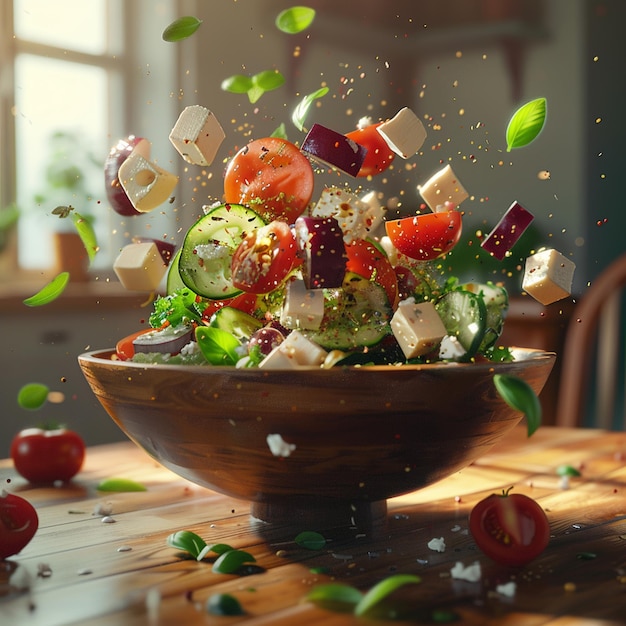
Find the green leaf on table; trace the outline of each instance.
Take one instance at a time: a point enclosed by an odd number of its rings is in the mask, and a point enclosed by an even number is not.
[[[72,213],[72,219],[75,227],[88,255],[90,263],[92,262],[98,250],[97,238],[93,226],[91,222],[78,213]]]
[[[195,332],[195,338],[202,353],[208,362],[213,365],[235,365],[239,358],[237,350],[241,343],[232,335],[222,329],[205,326],[198,326]]]
[[[98,484],[97,489],[98,491],[109,492],[140,492],[147,491],[146,487],[140,483],[130,479],[113,477],[111,478],[105,479]]]
[[[297,128],[301,131],[304,131],[304,122],[311,106],[315,100],[321,98],[327,94],[329,90],[329,87],[323,87],[305,96],[295,108],[292,114],[292,121]]]
[[[534,433],[541,424],[542,412],[541,405],[537,396],[531,387],[523,380],[514,376],[500,374],[496,374],[493,379],[496,389],[501,397],[510,407],[519,411],[525,415],[527,423],[527,432],[529,437]]]
[[[245,551],[233,549],[225,552],[220,555],[214,563],[212,568],[213,572],[223,574],[231,574],[236,572],[240,567],[246,563],[252,563],[257,560],[249,553]]]
[[[19,406],[24,409],[31,410],[36,410],[42,407],[47,400],[49,392],[49,387],[40,383],[30,383],[21,387],[18,392],[17,401]]]
[[[570,465],[561,465],[557,467],[556,472],[558,476],[576,477],[580,477],[581,475],[580,471]]]
[[[546,98],[538,98],[521,106],[514,114],[510,120],[506,130],[507,152],[510,152],[514,148],[519,148],[530,144],[539,134],[544,126],[547,113],[547,103]]]
[[[186,530],[182,530],[170,534],[166,539],[166,544],[170,547],[189,553],[194,558],[198,559],[205,550],[207,546],[206,542],[198,535],[191,531]]]
[[[70,277],[69,272],[62,272],[55,277],[38,292],[32,296],[31,296],[22,301],[26,306],[35,307],[47,304],[53,301],[61,295],[65,289]]]
[[[396,574],[382,580],[369,590],[362,598],[356,606],[354,610],[355,615],[361,616],[369,611],[397,589],[408,584],[416,584],[422,582],[419,576],[407,574]]]
[[[295,538],[295,543],[301,547],[311,550],[320,550],[325,547],[326,543],[324,536],[317,532],[313,531],[301,531]]]
[[[176,42],[187,38],[194,34],[202,23],[202,21],[195,17],[191,16],[185,16],[175,20],[165,28],[162,34],[162,39],[167,42]]]
[[[353,612],[354,609],[363,598],[363,593],[355,587],[342,583],[324,583],[316,586],[307,594],[306,599],[311,602],[324,608],[340,612]]]
[[[232,616],[244,614],[243,608],[237,598],[228,593],[217,593],[212,595],[208,598],[205,606],[206,610],[209,614],[215,615]]]
[[[314,20],[316,13],[314,9],[306,6],[294,6],[280,12],[277,16],[275,22],[277,28],[281,31],[287,34],[297,34],[307,29]]]

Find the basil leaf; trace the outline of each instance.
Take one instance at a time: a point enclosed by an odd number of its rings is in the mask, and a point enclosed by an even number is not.
[[[162,39],[167,42],[176,42],[189,37],[196,32],[196,31],[202,23],[202,21],[192,16],[185,16],[180,18],[179,18],[168,25],[162,33]]]
[[[30,383],[25,385],[19,390],[17,398],[18,405],[23,409],[32,410],[37,410],[46,403],[49,392],[49,389],[46,385],[38,383]]]
[[[255,104],[266,91],[257,85],[253,85],[247,92],[248,98],[251,104]]]
[[[222,593],[218,593],[210,596],[206,603],[206,610],[209,614],[216,615],[230,616],[243,615],[244,613],[243,609],[239,601],[233,595]]]
[[[273,90],[281,86],[285,83],[285,78],[278,70],[267,70],[255,74],[252,78],[252,84],[266,91]]]
[[[72,219],[77,232],[81,239],[89,258],[90,263],[92,262],[98,250],[98,245],[96,235],[91,222],[78,213],[72,213]]]
[[[280,12],[276,18],[275,23],[277,28],[281,31],[287,34],[296,34],[305,30],[310,26],[314,19],[316,14],[315,10],[311,8],[303,6],[294,6]]]
[[[110,478],[102,481],[98,484],[97,489],[99,491],[114,492],[134,492],[147,491],[147,489],[144,485],[132,480],[124,478]]]
[[[215,544],[213,544],[209,546],[209,551],[213,552],[219,555],[220,555],[226,552],[233,550],[233,547],[227,544],[219,543]]]
[[[421,582],[421,578],[415,575],[403,574],[397,574],[384,579],[369,590],[358,603],[354,611],[355,615],[359,616],[363,615],[388,596],[397,589],[408,584],[415,584]]]
[[[188,553],[193,557],[197,559],[200,554],[206,547],[206,542],[196,534],[191,531],[183,530],[170,534],[165,541],[168,546]]]
[[[344,612],[352,612],[357,604],[362,600],[363,596],[362,592],[352,586],[342,583],[328,583],[315,586],[307,595],[306,599],[324,608]]]
[[[559,476],[577,477],[581,476],[580,471],[570,465],[560,465],[556,470],[556,474]]]
[[[514,148],[519,148],[527,145],[533,141],[539,134],[543,128],[545,122],[547,111],[547,102],[545,98],[538,98],[527,103],[520,107],[514,114],[509,122],[506,130],[507,152],[510,152]]]
[[[235,337],[226,331],[216,328],[204,326],[199,326],[195,332],[195,338],[202,353],[209,363],[213,365],[235,365],[239,358],[236,349],[239,347],[240,343]]]
[[[244,75],[232,75],[221,82],[221,90],[233,93],[247,93],[252,88],[253,84],[252,78]]]
[[[287,140],[288,139],[285,125],[282,121],[281,124],[272,132],[270,136]]]
[[[255,562],[257,560],[250,554],[242,550],[230,550],[221,554],[214,563],[212,568],[213,572],[223,574],[231,574],[237,571],[245,563]]]
[[[23,300],[24,304],[31,307],[45,305],[59,297],[63,292],[70,278],[69,272],[62,272],[54,278],[38,292],[32,296]]]
[[[529,437],[534,433],[541,424],[542,412],[541,405],[537,396],[530,386],[523,380],[517,377],[499,374],[495,374],[493,380],[497,391],[504,401],[512,408],[522,412],[525,416],[527,421],[527,432]]]
[[[320,550],[326,546],[326,540],[320,533],[313,531],[304,531],[295,536],[295,543],[301,547],[311,550]]]
[[[304,129],[304,123],[310,107],[314,101],[326,95],[329,91],[328,87],[322,87],[316,91],[306,95],[296,107],[292,114],[292,121],[297,128],[302,132]]]

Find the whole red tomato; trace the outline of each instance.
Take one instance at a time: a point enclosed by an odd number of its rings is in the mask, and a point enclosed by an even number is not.
[[[85,445],[83,440],[76,432],[62,428],[50,430],[35,428],[29,428],[19,432],[12,441],[10,454],[17,472],[32,483],[52,483],[58,481],[66,482],[76,475],[81,468],[85,457]]]
[[[538,503],[531,498],[522,494],[510,494],[508,489],[501,494],[492,494],[478,503],[470,513],[469,522],[470,531],[476,543],[483,553],[497,563],[509,566],[521,566],[533,560],[547,547],[550,535],[550,527],[546,514]]]
[[[34,507],[25,499],[13,494],[9,494],[4,490],[0,490],[0,561],[10,556],[17,554],[28,544],[35,534],[38,527],[38,516]]]

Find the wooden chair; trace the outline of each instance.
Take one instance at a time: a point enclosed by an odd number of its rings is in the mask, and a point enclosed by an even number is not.
[[[556,422],[556,426],[583,426],[588,399],[593,388],[595,399],[591,426],[609,429],[615,428],[616,400],[621,388],[622,395],[626,384],[626,376],[618,383],[618,373],[624,369],[626,346],[621,311],[621,303],[626,282],[626,252],[612,262],[592,283],[575,308],[567,329],[562,359]],[[626,429],[626,398],[624,400],[621,429]],[[592,368],[595,364],[595,375]]]

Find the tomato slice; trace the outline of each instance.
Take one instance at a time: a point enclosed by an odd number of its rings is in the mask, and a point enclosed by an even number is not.
[[[469,521],[470,531],[476,543],[483,553],[497,563],[509,566],[521,566],[533,560],[547,547],[550,535],[550,526],[546,514],[538,503],[531,498],[522,494],[511,494],[507,491],[502,494],[492,494],[478,503],[471,511]]]
[[[229,299],[211,301],[202,314],[203,322],[208,324],[214,314],[220,309],[226,306],[240,310],[251,315],[258,309],[258,298],[256,294],[253,294],[244,292],[233,298]]]
[[[279,220],[274,220],[265,226],[255,229],[247,234],[234,252],[231,263],[231,279],[234,286],[243,291],[256,294],[268,293],[278,287],[292,269],[296,260],[297,248],[295,236],[287,223]]]
[[[227,167],[224,179],[224,197],[226,203],[239,203],[251,207],[268,222],[277,219],[292,224],[299,215],[303,213],[312,196],[314,185],[314,173],[310,162],[294,143],[275,137],[270,137],[251,141],[232,158]]]
[[[387,235],[397,250],[408,257],[418,260],[432,260],[450,251],[460,239],[462,228],[462,217],[460,212],[456,210],[451,210],[386,221],[385,226]]]
[[[398,284],[396,272],[385,254],[372,243],[361,239],[354,239],[346,248],[346,272],[352,272],[375,282],[384,289],[391,307],[395,310],[398,303]]]
[[[383,122],[368,125],[362,128],[357,129],[346,134],[347,137],[366,148],[367,152],[365,158],[357,175],[359,177],[365,177],[377,175],[386,170],[391,164],[395,157],[395,153],[390,148],[382,135],[376,130]]]

